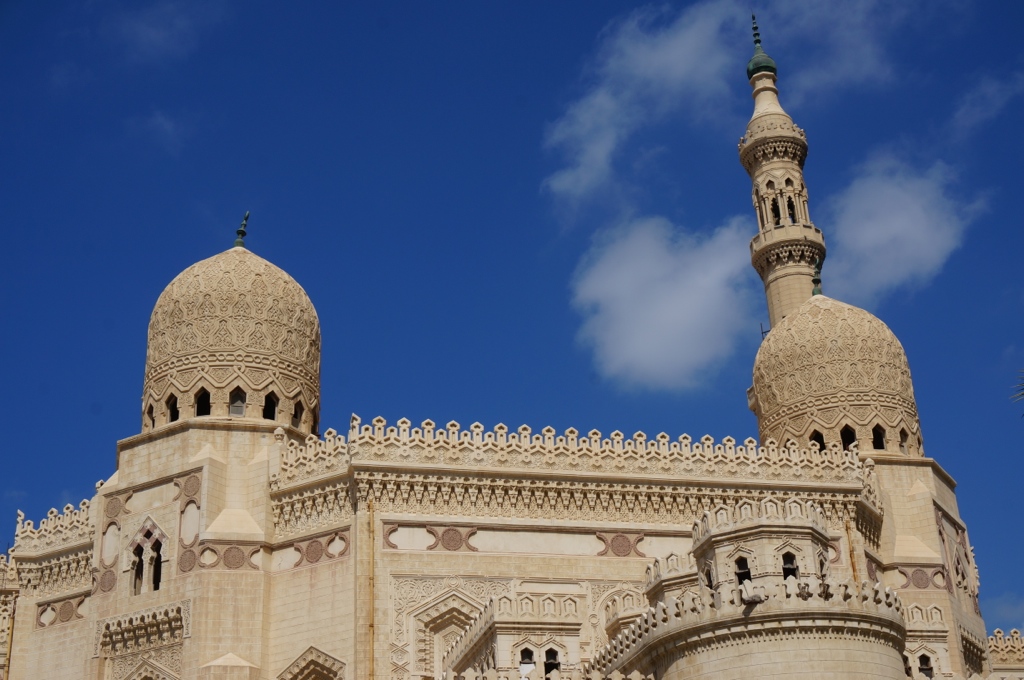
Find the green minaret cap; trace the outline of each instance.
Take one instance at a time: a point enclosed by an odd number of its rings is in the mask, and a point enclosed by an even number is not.
[[[244,216],[239,228],[236,232],[237,236],[234,243],[234,247],[244,247],[244,239],[247,233],[246,231],[247,223],[250,214],[248,210]]]
[[[753,35],[754,43],[754,54],[748,63],[746,69],[748,80],[758,73],[767,72],[777,75],[777,69],[775,61],[763,51],[758,27],[756,23],[756,16],[752,14]]]

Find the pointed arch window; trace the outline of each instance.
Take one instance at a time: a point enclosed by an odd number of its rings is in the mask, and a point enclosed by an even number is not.
[[[195,394],[195,416],[209,416],[211,413],[211,397],[209,391],[204,388],[202,388]]]
[[[245,416],[246,394],[245,392],[241,387],[237,387],[229,394],[229,414],[232,416]]]
[[[262,417],[268,420],[276,420],[279,400],[274,392],[270,392],[265,396]]]
[[[168,415],[168,422],[175,422],[179,419],[180,415],[178,407],[178,400],[176,395],[170,395],[167,399],[165,403]]]
[[[787,197],[786,202],[787,200],[788,215],[790,223],[797,223],[796,209],[792,197]]]
[[[545,653],[544,674],[546,676],[556,670],[560,670],[560,665],[558,651],[553,648],[549,648]]]
[[[881,425],[877,423],[872,430],[872,441],[873,449],[878,450],[884,450],[886,447],[886,433],[885,428]]]
[[[845,425],[840,432],[841,441],[843,450],[849,450],[857,440],[855,431],[850,425]]]
[[[751,581],[752,577],[748,562],[748,560],[744,557],[740,557],[735,560],[736,573],[735,573],[737,584],[741,584],[744,582]]]
[[[144,548],[140,545],[135,548],[133,552],[135,559],[133,569],[132,592],[136,596],[142,592],[144,569]]]
[[[824,438],[820,431],[814,430],[809,437],[809,441],[817,444],[820,451],[826,449]]]
[[[778,199],[774,197],[771,202],[771,209],[773,221],[773,225],[777,226],[781,224],[781,214]]]
[[[782,557],[782,570],[784,579],[792,576],[795,578],[799,578],[799,568],[797,564],[797,560],[795,554],[791,552],[785,552]]]
[[[154,408],[151,403],[148,407],[146,412],[148,428],[152,430],[155,426],[155,421]]]
[[[295,428],[300,428],[305,409],[301,401],[296,401],[294,407],[291,424]]]
[[[162,558],[161,551],[162,547],[161,542],[158,540],[153,543],[152,549],[153,553],[152,580],[152,588],[154,592],[160,590],[162,573]]]

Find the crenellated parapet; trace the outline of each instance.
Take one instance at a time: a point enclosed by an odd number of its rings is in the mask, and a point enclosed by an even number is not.
[[[1024,675],[1024,640],[1021,635],[1021,631],[1013,628],[1007,635],[1000,629],[996,629],[993,635],[988,637],[988,651],[993,670],[999,672],[1015,672]]]
[[[311,434],[302,443],[292,440],[284,445],[285,431],[282,427],[274,432],[276,442],[280,449],[280,457],[279,470],[271,475],[270,486],[272,492],[321,478],[347,472],[349,463],[349,449],[344,436],[331,429],[326,430],[323,439]]]
[[[51,509],[37,527],[29,520],[24,520],[24,514],[19,511],[14,544],[10,553],[19,558],[52,553],[81,546],[93,540],[94,525],[90,515],[90,501],[82,500],[77,509],[70,504],[65,505],[62,514],[55,509]]]
[[[757,638],[790,634],[795,636],[819,627],[839,636],[859,637],[892,650],[898,663],[904,632],[901,601],[893,591],[878,583],[808,579],[790,577],[761,580],[760,585],[744,583],[742,587],[724,583],[713,589],[705,587],[678,598],[671,598],[652,607],[595,654],[590,667],[605,674],[615,670],[648,672],[656,662],[662,669],[671,663],[650,652],[655,649],[671,649],[673,654],[695,656],[704,646],[729,644],[735,648],[751,645],[751,663],[756,664],[758,654],[771,652],[757,651]]]
[[[758,480],[774,482],[823,482],[859,484],[861,479],[860,463],[855,452],[842,450],[838,445],[819,450],[812,447],[780,447],[773,440],[760,447],[752,437],[739,444],[729,436],[718,443],[708,435],[696,441],[685,434],[673,440],[665,432],[651,438],[641,431],[628,438],[618,430],[605,437],[595,429],[583,435],[572,427],[560,435],[550,426],[535,434],[526,424],[513,431],[500,424],[489,432],[478,422],[465,431],[454,420],[441,429],[429,419],[416,428],[405,418],[390,427],[383,418],[375,418],[371,424],[362,424],[357,416],[352,417],[347,449],[353,463],[368,462],[394,463],[404,466],[443,466],[447,468],[488,468],[500,470],[540,471],[691,478]],[[336,456],[344,456],[339,448]]]

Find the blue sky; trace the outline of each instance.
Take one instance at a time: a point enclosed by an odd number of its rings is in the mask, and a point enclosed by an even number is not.
[[[385,3],[235,3],[219,1],[10,3],[0,4],[0,221],[4,235],[0,281],[4,382],[0,405],[10,427],[1,447],[0,512],[13,536],[15,508],[38,520],[50,507],[92,496],[94,482],[113,473],[116,440],[138,433],[147,318],[161,289],[187,265],[230,247],[242,213],[251,210],[249,247],[294,275],[318,307],[324,337],[322,425],[344,431],[350,415],[519,426],[747,436],[757,433],[744,397],[767,308],[745,245],[755,230],[746,177],[735,150],[753,106],[743,69],[751,51],[747,4],[732,0],[656,5],[625,2]],[[1024,593],[1017,575],[1024,556],[1021,504],[1023,405],[1008,400],[1024,360],[1019,110],[1024,102],[1023,4],[935,1],[786,2],[765,3],[759,14],[765,48],[779,63],[781,100],[811,142],[806,171],[813,220],[825,232],[830,254],[823,273],[825,292],[871,309],[892,327],[909,354],[928,452],[953,475],[981,568],[983,612],[990,627],[1024,627]]]

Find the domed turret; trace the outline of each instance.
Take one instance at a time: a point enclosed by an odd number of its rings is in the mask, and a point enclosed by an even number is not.
[[[755,359],[752,388],[748,394],[752,410],[757,414],[762,442],[772,438],[780,444],[792,439],[803,445],[815,440],[820,446],[840,441],[846,449],[856,440],[860,450],[873,449],[922,455],[919,422],[907,358],[900,342],[883,322],[869,312],[821,295],[814,295],[772,329],[762,344]]]
[[[272,420],[307,433],[316,431],[319,411],[320,328],[316,310],[300,285],[285,272],[240,245],[243,229],[235,247],[191,266],[176,277],[159,296],[150,320],[142,405],[144,432],[180,419],[202,416],[229,416]]]

